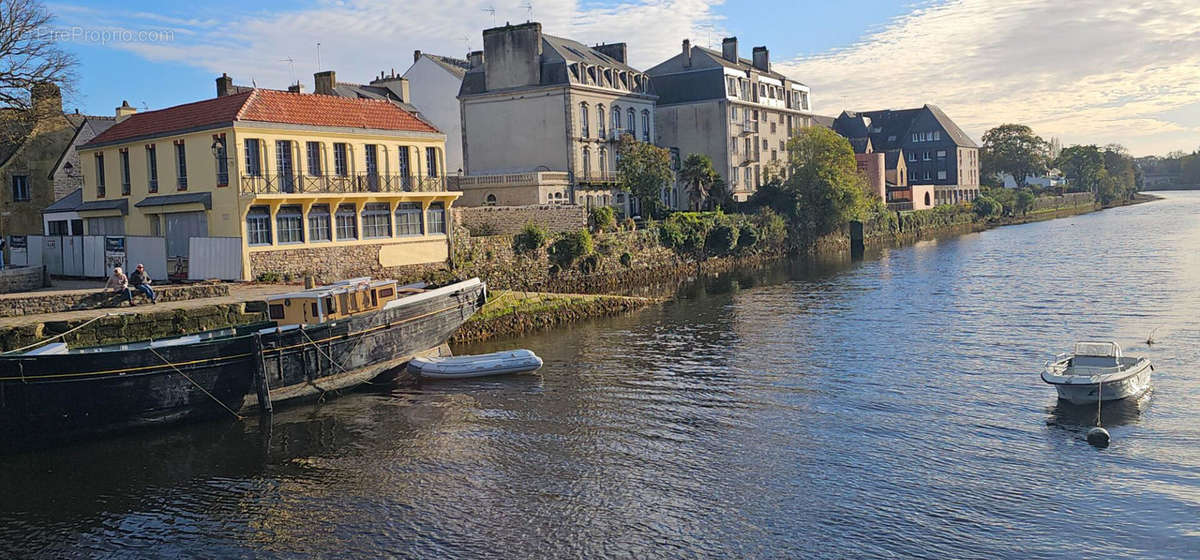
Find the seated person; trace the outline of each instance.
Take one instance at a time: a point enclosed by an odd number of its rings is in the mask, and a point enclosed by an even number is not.
[[[145,270],[143,264],[138,264],[135,270],[129,278],[130,291],[137,290],[147,297],[153,305],[157,303],[157,297],[154,291],[150,288],[151,280],[148,273]],[[132,306],[132,300],[130,296],[130,302]]]
[[[115,267],[105,286],[105,290],[124,295],[125,298],[131,306],[135,305],[132,300],[132,294],[128,285],[128,279],[123,272],[121,267]]]

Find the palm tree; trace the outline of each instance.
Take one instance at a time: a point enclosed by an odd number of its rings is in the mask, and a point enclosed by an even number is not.
[[[687,156],[683,163],[679,174],[686,186],[689,195],[690,207],[694,210],[702,210],[711,194],[713,188],[720,179],[712,164],[712,160],[707,155],[694,153]]]

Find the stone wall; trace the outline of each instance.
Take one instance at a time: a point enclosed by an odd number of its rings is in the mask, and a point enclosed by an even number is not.
[[[117,307],[125,302],[122,294],[92,289],[33,293],[0,297],[0,317],[8,317],[110,307]],[[207,283],[203,284],[152,286],[160,302],[181,301],[229,296],[229,288],[228,284]],[[135,302],[140,302],[143,296],[135,295]]]
[[[454,222],[477,236],[492,235],[513,235],[520,231],[526,224],[531,222],[540,226],[552,233],[582,229],[587,227],[587,211],[583,206],[571,205],[539,205],[535,206],[505,206],[453,207]]]
[[[1080,206],[1090,206],[1095,204],[1095,198],[1093,194],[1089,192],[1080,192],[1078,193],[1069,193],[1059,196],[1044,196],[1036,198],[1030,211],[1035,212],[1055,209],[1079,207]]]
[[[11,267],[0,270],[0,293],[6,293],[25,292],[41,288],[47,285],[45,281],[46,277],[44,266],[34,267]],[[4,310],[0,309],[0,316],[3,316]]]
[[[250,254],[250,263],[253,277],[261,281],[276,282],[297,280],[311,274],[318,284],[326,284],[350,278],[366,276],[378,278],[393,278],[405,283],[420,281],[428,281],[431,277],[448,270],[447,264],[442,262],[407,266],[387,267],[381,265],[379,257],[382,245],[337,246],[254,252]]]

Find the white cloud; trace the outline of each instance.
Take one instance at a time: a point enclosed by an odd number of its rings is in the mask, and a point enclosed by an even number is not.
[[[782,70],[812,86],[819,112],[836,115],[842,108],[867,109],[938,104],[977,140],[987,128],[1006,122],[1029,123],[1040,135],[1061,137],[1065,143],[1123,143],[1135,153],[1157,153],[1200,145],[1200,127],[1164,116],[1200,101],[1200,4],[1193,0],[1152,0],[1113,2],[1106,0],[1074,0],[1070,2],[1046,2],[1042,0],[954,0],[922,6],[849,47],[780,64]]]
[[[482,29],[493,26],[493,17],[485,9],[494,5],[496,24],[524,22],[528,15],[527,0],[472,1],[454,0],[326,0],[313,7],[275,13],[259,13],[218,21],[210,15],[192,17],[168,14],[108,13],[74,7],[58,11],[66,23],[88,21],[88,25],[157,28],[167,27],[177,30],[174,41],[121,43],[111,45],[157,62],[176,62],[202,68],[216,75],[226,71],[239,83],[255,82],[260,86],[282,88],[297,78],[311,87],[312,73],[318,70],[316,42],[320,42],[320,70],[334,69],[340,81],[367,82],[382,69],[403,72],[411,63],[413,49],[463,58],[468,50],[482,48]],[[683,37],[719,34],[720,19],[712,10],[721,3],[701,0],[627,0],[618,4],[587,5],[575,0],[536,0],[534,16],[547,34],[569,37],[586,43],[627,42],[632,65],[646,68],[673,54]],[[295,77],[288,62],[287,57],[295,60]]]

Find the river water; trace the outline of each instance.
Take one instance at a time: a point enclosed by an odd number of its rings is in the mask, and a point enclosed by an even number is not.
[[[458,352],[483,352],[517,345],[533,349],[547,360],[540,374],[484,381],[376,386],[332,400],[278,411],[270,422],[212,423],[0,458],[0,557],[283,557],[562,558],[566,557],[801,558],[1200,558],[1200,193],[1169,193],[1163,201],[879,251],[857,261],[842,259],[737,274],[689,285],[674,302],[623,317],[594,321],[521,339],[457,348]],[[1104,451],[1088,446],[1082,435],[1096,420],[1096,409],[1062,405],[1036,375],[1045,359],[1083,338],[1112,339],[1156,362],[1153,392],[1146,399],[1107,406],[1102,417],[1114,440]]]

